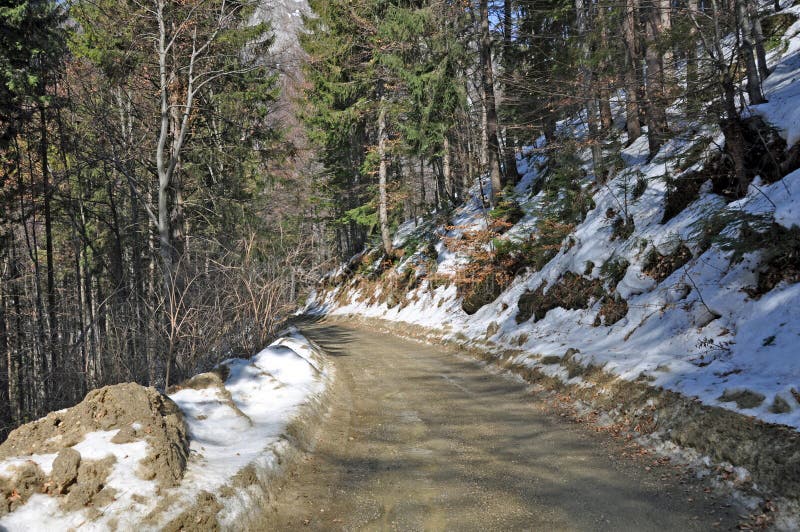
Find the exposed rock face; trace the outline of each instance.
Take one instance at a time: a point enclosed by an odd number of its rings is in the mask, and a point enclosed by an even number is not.
[[[303,56],[298,37],[304,30],[303,17],[312,15],[311,10],[306,0],[262,0],[254,15],[254,22],[258,23],[265,22],[269,23],[273,39],[271,51],[274,61],[285,68],[288,64],[293,63]]]

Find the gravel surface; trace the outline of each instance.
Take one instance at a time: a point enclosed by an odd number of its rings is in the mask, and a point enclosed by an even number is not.
[[[343,324],[319,323],[301,325],[302,332],[325,350],[336,365],[337,382],[334,386],[332,412],[321,428],[316,450],[289,471],[289,479],[264,513],[263,527],[276,530],[570,530],[728,530],[734,528],[741,510],[704,491],[704,487],[675,465],[653,466],[653,459],[623,457],[625,442],[565,419],[533,395],[524,383],[502,375],[492,374],[475,361],[441,346],[427,345]]]

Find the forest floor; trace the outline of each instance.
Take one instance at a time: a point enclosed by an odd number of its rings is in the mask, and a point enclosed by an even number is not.
[[[328,530],[528,530],[728,530],[736,526],[743,509],[721,497],[683,466],[654,460],[647,452],[636,452],[631,441],[592,430],[561,415],[526,384],[507,375],[490,372],[476,360],[447,347],[426,345],[336,321],[301,325],[302,332],[320,345],[333,360],[338,378],[333,386],[331,414],[322,426],[315,450],[288,470],[289,478],[263,517],[265,528],[279,530],[307,529]]]

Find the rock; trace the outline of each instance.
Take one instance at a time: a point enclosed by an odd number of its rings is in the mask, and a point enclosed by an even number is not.
[[[789,404],[782,396],[776,395],[774,398],[773,402],[769,409],[771,413],[782,414],[791,412],[791,408]]]
[[[742,390],[726,389],[722,395],[717,399],[721,402],[735,402],[738,408],[743,409],[748,409],[760,406],[765,401],[765,396],[759,393],[748,390]]]
[[[97,495],[106,488],[105,483],[116,462],[116,457],[109,456],[101,460],[89,461],[82,461],[79,467],[77,481],[70,490],[66,499],[62,502],[61,507],[66,511],[73,511],[81,509],[91,503],[95,497]],[[107,501],[108,497],[108,492],[102,499]]]
[[[81,457],[80,453],[72,448],[65,448],[60,451],[54,461],[51,476],[51,481],[55,484],[54,489],[57,493],[62,494],[68,492],[70,487],[77,480]]]

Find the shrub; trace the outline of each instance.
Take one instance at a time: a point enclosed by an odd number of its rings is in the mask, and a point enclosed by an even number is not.
[[[619,215],[617,215],[612,222],[612,232],[611,239],[612,241],[616,239],[627,240],[632,235],[635,230],[635,226],[633,217],[629,215],[626,219]]]
[[[786,12],[780,12],[762,18],[761,22],[764,34],[766,38],[765,47],[770,51],[777,48],[781,45],[782,38],[787,30],[797,21],[798,17],[794,13]]]
[[[679,268],[685,265],[688,261],[692,259],[692,253],[685,244],[681,243],[673,252],[667,255],[662,255],[654,248],[650,251],[645,259],[643,266],[643,272],[659,282],[663,281]]]
[[[702,184],[709,178],[705,171],[700,171],[682,175],[676,178],[665,176],[666,185],[665,204],[664,213],[661,222],[662,224],[666,223],[684,210],[692,203],[699,198],[699,194]]]
[[[600,274],[606,280],[608,288],[613,291],[624,276],[629,266],[629,263],[626,259],[617,257],[612,257],[604,262],[600,269]]]
[[[505,189],[502,193],[498,195],[498,199],[495,206],[488,214],[495,221],[504,222],[503,226],[512,226],[524,217],[525,212],[517,201],[513,196],[513,192],[509,189]]]
[[[739,241],[745,246],[749,246],[751,242],[757,243],[762,250],[762,259],[758,271],[758,281],[755,289],[750,291],[750,295],[757,298],[773,289],[781,282],[795,283],[800,281],[800,228],[795,227],[788,229],[776,223],[772,223],[766,233],[759,233],[747,228],[742,229]]]
[[[628,311],[628,305],[626,300],[617,295],[605,295],[602,299],[602,304],[593,324],[596,327],[601,325],[610,326],[616,323],[625,317]]]
[[[633,188],[632,193],[633,200],[637,200],[643,195],[647,188],[648,183],[644,175],[639,175]]]

